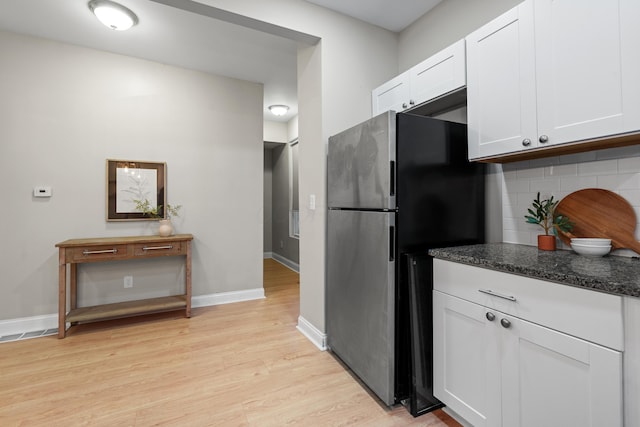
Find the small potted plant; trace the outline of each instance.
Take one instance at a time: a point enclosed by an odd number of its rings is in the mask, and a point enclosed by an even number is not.
[[[173,227],[171,223],[171,217],[179,217],[179,211],[182,206],[180,205],[173,205],[168,204],[164,206],[164,213],[163,210],[163,205],[152,207],[151,203],[146,199],[144,200],[134,200],[136,210],[151,218],[159,219],[159,225],[158,234],[161,236],[166,237],[173,234]]]
[[[540,191],[532,203],[532,208],[528,208],[528,215],[524,216],[528,223],[540,225],[546,233],[543,235],[538,235],[538,248],[542,250],[548,250],[552,251],[556,249],[556,237],[558,230],[564,232],[568,232],[572,230],[574,224],[570,221],[568,217],[563,215],[555,215],[554,211],[559,201],[554,201],[553,195],[549,199],[540,200]],[[550,230],[553,230],[553,234],[549,234]]]

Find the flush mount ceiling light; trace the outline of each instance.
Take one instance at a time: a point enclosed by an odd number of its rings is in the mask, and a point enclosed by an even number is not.
[[[272,114],[279,116],[285,115],[288,111],[289,107],[285,105],[272,105],[268,107]]]
[[[130,28],[138,23],[138,18],[131,10],[115,2],[107,0],[93,0],[88,3],[89,8],[104,25],[114,30],[123,31]]]

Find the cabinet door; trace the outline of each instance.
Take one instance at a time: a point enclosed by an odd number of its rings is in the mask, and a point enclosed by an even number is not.
[[[640,18],[640,2],[636,0],[621,0],[620,5],[621,27],[621,45],[623,86],[622,93],[623,98],[624,124],[623,132],[635,131],[640,130],[640,77],[640,50],[637,43],[640,39],[640,25],[638,25]]]
[[[501,325],[503,344],[501,349],[502,367],[502,424],[511,427],[622,426],[622,356],[620,352],[608,349],[535,324],[505,315],[499,314],[496,325]],[[504,319],[510,323],[508,328],[500,324]]]
[[[433,291],[433,308],[434,324],[433,343],[434,395],[467,421],[476,427],[500,425],[500,360],[498,338],[501,330],[485,318],[487,311],[484,307],[437,291]]]
[[[411,96],[409,101],[411,105],[416,105],[438,97],[462,87],[466,84],[465,55],[465,41],[461,40],[435,54],[409,70],[411,86]]]
[[[409,107],[409,100],[411,91],[410,86],[410,77],[407,71],[380,86],[372,91],[372,115],[376,116],[382,113],[390,110],[400,112]]]
[[[533,17],[533,6],[531,1],[526,1],[472,33],[466,38],[467,60],[467,92],[469,159],[493,156],[537,147],[537,136],[535,80],[535,55]]]
[[[625,112],[624,108],[623,73],[620,0],[609,0],[585,4],[578,0],[535,0],[535,13],[536,68],[539,142],[547,140],[546,145],[594,138],[619,133],[624,129]]]

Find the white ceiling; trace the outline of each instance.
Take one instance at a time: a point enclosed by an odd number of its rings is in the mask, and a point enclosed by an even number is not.
[[[443,0],[305,0],[307,1],[339,12],[366,22],[368,22],[394,32],[399,32],[403,30]]]
[[[88,9],[88,0],[0,0],[0,30],[26,34],[206,72],[264,84],[264,113],[267,120],[286,121],[297,114],[297,83],[296,60],[297,42],[291,38],[311,42],[314,38],[301,34],[286,34],[282,37],[231,23],[234,19],[217,20],[216,9],[190,0],[117,0],[137,14],[140,22],[130,30],[123,32],[110,30],[101,24]],[[307,0],[311,2],[395,31],[403,29],[442,0]],[[288,114],[279,118],[270,114],[267,107],[273,104],[283,104],[291,106]]]

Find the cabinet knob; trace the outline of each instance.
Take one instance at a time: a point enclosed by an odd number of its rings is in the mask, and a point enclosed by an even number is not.
[[[415,101],[414,100],[410,100],[409,104],[410,102],[410,105],[414,106],[412,105],[415,105]]]
[[[530,145],[531,145],[531,140],[527,138],[522,141],[522,145],[526,147]]]
[[[547,135],[541,135],[539,138],[539,142],[541,143],[545,143],[548,142],[549,139]]]
[[[402,108],[406,108],[405,109],[408,107],[407,103],[403,103],[402,106]]]
[[[503,327],[506,328],[510,328],[511,324],[511,323],[508,319],[504,318],[503,317],[500,322]]]
[[[495,319],[495,315],[491,312],[487,312],[486,315],[486,319],[490,321],[496,320]]]

